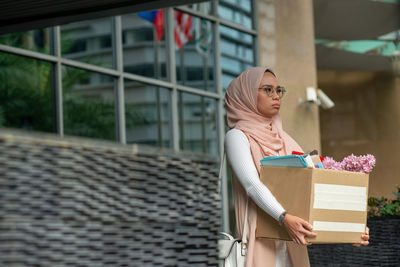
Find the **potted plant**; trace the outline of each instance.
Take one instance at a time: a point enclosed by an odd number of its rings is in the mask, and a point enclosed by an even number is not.
[[[389,199],[382,197],[381,198],[371,197],[368,200],[368,217],[379,217],[396,216],[400,216],[400,186],[398,185],[395,187],[397,188],[397,192],[393,192],[393,195],[397,196],[396,197],[395,199]]]

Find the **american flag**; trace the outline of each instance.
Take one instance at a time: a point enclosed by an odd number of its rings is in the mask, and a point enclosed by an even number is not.
[[[191,39],[193,38],[193,36],[192,17],[189,15],[178,11],[174,11],[175,24],[174,27],[174,34],[176,47],[179,49],[186,43]]]

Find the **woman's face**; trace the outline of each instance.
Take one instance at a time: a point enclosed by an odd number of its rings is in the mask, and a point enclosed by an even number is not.
[[[281,98],[277,94],[275,90],[277,89],[279,85],[277,80],[275,76],[269,72],[265,72],[262,79],[258,90],[257,103],[257,108],[260,113],[264,116],[270,118],[279,113],[280,106],[281,102]],[[268,96],[267,92],[268,88],[273,88],[273,96]]]

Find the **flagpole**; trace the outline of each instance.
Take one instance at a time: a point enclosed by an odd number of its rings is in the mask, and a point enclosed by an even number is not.
[[[205,112],[205,104],[204,97],[201,97],[202,115],[202,142],[203,152],[205,153],[207,148],[206,139],[206,131],[205,127],[206,123]],[[207,61],[207,57],[204,53],[202,56],[203,68],[203,72],[204,90],[207,91],[208,89],[208,78]]]
[[[184,114],[183,116],[184,110],[183,111],[184,106],[182,92],[179,92],[179,107],[180,111],[179,115],[180,123],[180,137],[181,147],[183,151],[185,147],[184,136]],[[184,55],[183,46],[182,48],[178,50],[180,55],[180,76],[182,83],[182,85],[185,85],[186,80],[186,76],[184,70]]]
[[[158,146],[162,147],[163,146],[162,139],[162,131],[161,108],[160,93],[160,89],[157,85],[156,88],[156,102],[157,108],[156,106],[157,116],[157,134],[158,134],[157,138]],[[156,35],[156,30],[154,26],[153,29],[153,34],[154,54],[154,73],[155,79],[158,79],[160,75],[159,72],[159,48],[158,41]]]

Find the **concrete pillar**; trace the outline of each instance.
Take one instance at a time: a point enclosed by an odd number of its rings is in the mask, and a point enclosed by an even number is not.
[[[258,16],[260,51],[260,61],[261,65],[271,67],[276,73],[280,84],[286,88],[288,92],[283,101],[283,104],[280,112],[283,120],[283,127],[300,145],[304,150],[311,149],[320,149],[319,113],[318,108],[315,104],[309,105],[298,106],[298,100],[300,97],[305,98],[306,88],[310,86],[317,87],[316,61],[315,55],[313,13],[312,0],[283,1],[271,0],[258,0]]]

